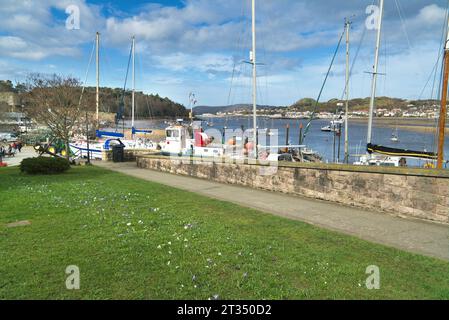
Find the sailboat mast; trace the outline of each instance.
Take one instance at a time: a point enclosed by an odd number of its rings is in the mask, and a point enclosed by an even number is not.
[[[252,95],[253,101],[253,121],[254,143],[255,153],[256,159],[257,157],[257,100],[257,80],[256,47],[256,7],[255,0],[252,0],[252,42],[251,61],[253,68],[253,91]]]
[[[369,117],[367,137],[367,143],[371,145],[372,139],[372,131],[374,111],[375,104],[375,100],[377,84],[378,70],[379,58],[379,54],[381,42],[382,25],[384,6],[384,0],[380,0],[380,10],[378,19],[376,47],[375,54],[375,60],[373,68],[372,79],[371,97],[369,111]]]
[[[131,125],[134,130],[135,120],[135,36],[133,36],[132,39],[132,121]]]
[[[99,107],[100,101],[99,96],[100,76],[99,54],[100,38],[100,34],[98,31],[96,34],[96,122],[97,130],[99,127]]]
[[[444,155],[445,136],[445,132],[447,112],[447,104],[448,88],[449,66],[449,21],[448,23],[448,27],[444,55],[444,64],[442,93],[440,113],[439,118],[439,127],[438,148],[437,169],[443,169]]]
[[[349,89],[350,67],[350,30],[351,22],[348,20],[345,21],[346,33],[346,75],[345,94],[346,98],[345,107],[345,144],[344,148],[345,156],[345,163],[349,163]]]

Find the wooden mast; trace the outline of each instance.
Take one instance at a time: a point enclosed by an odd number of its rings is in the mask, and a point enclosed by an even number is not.
[[[448,85],[449,69],[449,21],[448,24],[447,37],[446,39],[444,55],[443,72],[443,81],[442,90],[441,105],[439,119],[439,129],[438,144],[438,148],[437,169],[443,169],[444,155],[445,133],[447,110]]]

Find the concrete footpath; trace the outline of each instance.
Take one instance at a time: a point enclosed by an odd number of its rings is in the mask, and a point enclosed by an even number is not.
[[[138,168],[135,163],[128,163],[118,164],[107,162],[96,162],[95,165],[141,179],[157,182],[162,184],[189,191],[213,198],[230,202],[288,218],[303,221],[307,223],[354,236],[373,242],[412,252],[434,257],[449,261],[449,227],[442,225],[413,220],[403,219],[384,214],[361,209],[343,206],[336,204],[271,192],[237,186],[218,183],[200,179],[176,175]]]
[[[17,151],[14,157],[4,157],[2,162],[6,162],[9,167],[13,166],[17,166],[20,165],[21,161],[26,158],[35,157],[39,154],[37,154],[33,147],[23,147],[21,153]]]

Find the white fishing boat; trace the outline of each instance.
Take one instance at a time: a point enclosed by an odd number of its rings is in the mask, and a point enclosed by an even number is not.
[[[395,143],[399,142],[399,138],[398,131],[397,128],[392,134],[390,140],[391,142],[395,142]]]
[[[333,132],[335,131],[335,127],[330,126],[332,125],[328,125],[321,128],[322,133],[323,132]]]
[[[173,156],[171,155],[180,156],[211,157],[223,157],[225,153],[225,146],[221,143],[215,143],[213,138],[207,136],[207,134],[203,132],[200,127],[189,127],[181,124],[169,126],[165,129],[166,135],[165,140],[159,144],[162,155]],[[191,138],[191,130],[193,130],[193,138]]]
[[[344,125],[345,121],[343,117],[342,119],[341,115],[338,119],[334,119],[330,121],[329,125],[325,126],[321,128],[321,131],[326,132],[334,132],[339,131],[339,127],[340,128]]]

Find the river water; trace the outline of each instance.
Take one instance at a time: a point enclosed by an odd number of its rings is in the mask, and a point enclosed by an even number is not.
[[[436,147],[435,134],[401,129],[400,124],[398,127],[399,142],[391,142],[390,138],[395,128],[374,124],[373,129],[373,144],[381,145],[396,148],[432,152],[436,151]],[[334,156],[334,133],[322,132],[321,128],[329,124],[329,120],[314,120],[304,143],[308,147],[318,152],[323,158],[323,162],[333,162]],[[299,140],[300,122],[305,127],[308,120],[271,119],[262,117],[258,117],[258,128],[278,129],[279,141],[279,145],[284,145],[286,141],[286,125],[290,124],[289,144],[298,144]],[[365,153],[366,143],[367,125],[358,121],[349,121],[349,143],[350,163],[358,160],[358,155]],[[207,119],[208,122],[212,122],[214,129],[222,130],[225,126],[230,129],[239,129],[242,125],[246,129],[252,127],[252,118],[248,117],[230,117],[228,118],[215,118]],[[136,127],[142,128],[163,129],[167,126],[166,121],[156,120],[136,120]],[[341,137],[340,160],[343,161],[344,157],[344,127]],[[425,161],[417,160],[408,160],[408,165],[419,166],[425,165]],[[445,150],[446,159],[449,159],[449,137],[446,137]],[[336,138],[335,159],[338,159],[338,138]],[[125,126],[130,126],[130,122],[126,121]],[[417,121],[416,126],[425,125],[418,123],[421,121]]]

